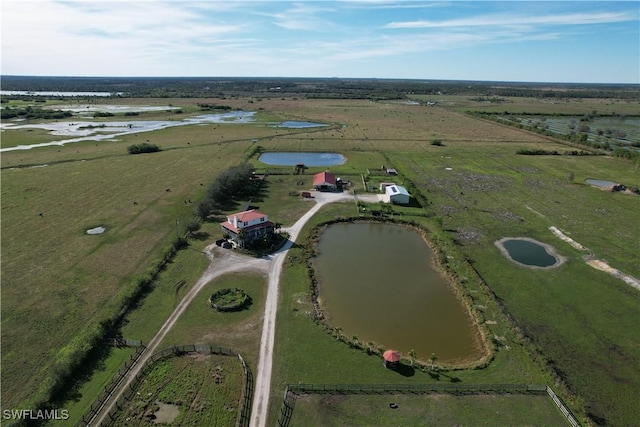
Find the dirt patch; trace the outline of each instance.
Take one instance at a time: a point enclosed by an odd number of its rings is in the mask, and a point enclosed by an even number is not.
[[[155,403],[159,406],[159,409],[153,414],[154,416],[153,422],[157,424],[171,424],[180,414],[180,407],[177,405],[164,403],[158,400],[157,399]]]

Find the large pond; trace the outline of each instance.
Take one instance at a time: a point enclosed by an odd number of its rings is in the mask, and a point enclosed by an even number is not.
[[[454,294],[448,283],[435,268],[432,251],[416,231],[405,226],[374,223],[332,224],[322,234],[318,244],[319,254],[314,260],[319,291],[319,302],[331,327],[339,326],[347,337],[356,335],[361,342],[373,341],[384,346],[407,354],[411,349],[415,350],[419,359],[426,361],[433,352],[440,361],[453,361],[480,357],[475,349],[477,337],[468,312]]]
[[[505,238],[496,242],[496,245],[506,257],[518,263],[528,267],[539,268],[549,268],[558,266],[564,262],[564,258],[557,254],[555,250],[550,246],[532,239],[526,238]]]
[[[291,166],[296,165],[301,163],[307,166],[327,166],[343,164],[345,162],[345,158],[342,154],[322,152],[270,152],[261,154],[258,160],[263,163],[271,165]]]

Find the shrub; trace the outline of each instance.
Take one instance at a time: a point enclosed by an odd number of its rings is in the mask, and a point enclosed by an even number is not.
[[[127,150],[129,154],[134,154],[147,153],[156,152],[160,151],[160,149],[157,145],[153,144],[146,143],[142,143],[140,144],[134,144],[128,147]]]

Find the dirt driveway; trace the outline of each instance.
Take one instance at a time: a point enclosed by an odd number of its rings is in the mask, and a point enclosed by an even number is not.
[[[329,193],[313,192],[313,198],[303,201],[310,204],[310,208],[293,226],[284,229],[290,236],[289,241],[278,251],[261,259],[235,253],[229,250],[222,249],[212,244],[205,249],[205,254],[211,260],[204,273],[184,297],[148,345],[146,350],[113,392],[99,414],[91,421],[91,425],[100,425],[109,412],[144,364],[157,350],[159,344],[203,287],[212,280],[227,273],[247,271],[261,272],[268,275],[268,286],[258,368],[255,379],[255,387],[250,426],[261,427],[266,425],[273,360],[272,358],[274,343],[279,280],[286,251],[292,246],[305,223],[325,204],[335,202],[354,202],[354,195],[347,193]],[[357,195],[358,200],[375,203],[379,200],[376,195]]]

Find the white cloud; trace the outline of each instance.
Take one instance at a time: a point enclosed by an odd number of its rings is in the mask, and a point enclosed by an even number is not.
[[[386,25],[385,28],[400,29],[433,28],[474,27],[494,26],[533,25],[558,25],[562,26],[610,23],[632,21],[638,18],[629,14],[621,13],[603,12],[605,13],[578,13],[554,15],[529,16],[504,14],[490,15],[441,21],[418,20],[412,21],[392,22]]]

